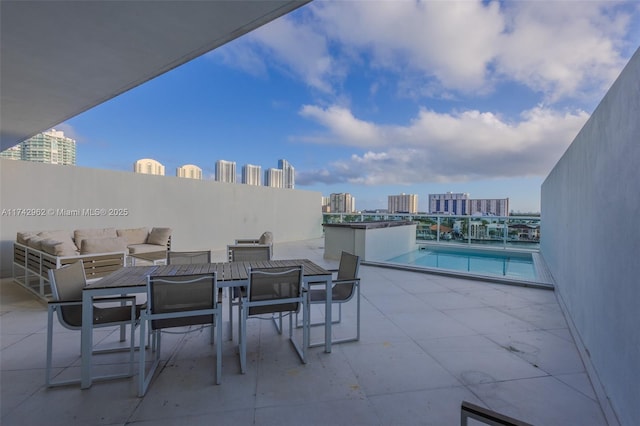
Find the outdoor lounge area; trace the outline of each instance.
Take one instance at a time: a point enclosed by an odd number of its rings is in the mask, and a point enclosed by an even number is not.
[[[535,425],[607,425],[565,319],[553,291],[497,284],[361,265],[359,273],[362,285],[362,328],[360,341],[334,345],[331,354],[319,347],[307,350],[308,364],[302,364],[284,336],[278,336],[270,321],[250,321],[247,326],[247,373],[240,374],[237,340],[223,340],[222,383],[215,385],[215,354],[208,331],[164,336],[160,366],[144,398],[136,397],[137,377],[97,383],[85,391],[76,386],[45,388],[46,305],[8,278],[1,280],[1,425],[45,424],[54,425],[152,425],[245,424],[454,425],[460,424],[460,405],[464,400]],[[79,375],[80,334],[55,326],[54,375]],[[335,268],[338,262],[323,260],[324,240],[318,239],[274,244],[274,259],[307,258],[328,268]],[[116,353],[94,360],[100,373],[122,368],[128,354]],[[355,309],[343,307],[343,322],[332,327],[336,338],[353,332]],[[213,252],[212,261],[225,261],[226,251]],[[96,331],[96,338],[117,339],[115,331],[109,335]],[[321,338],[321,330],[314,326],[311,339]]]

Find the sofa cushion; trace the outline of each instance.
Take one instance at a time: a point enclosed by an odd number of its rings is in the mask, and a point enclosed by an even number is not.
[[[171,228],[160,228],[154,227],[149,234],[146,243],[149,244],[153,244],[157,245],[166,246],[170,237],[172,232]]]
[[[43,231],[38,234],[38,236],[51,240],[60,242],[64,244],[64,248],[60,248],[60,250],[64,250],[65,252],[74,251],[78,250],[72,238],[71,232],[66,230],[55,230],[53,231]]]
[[[46,239],[41,242],[41,250],[52,255],[57,256],[74,256],[78,254],[74,243],[73,243],[69,237],[69,241],[60,241],[53,239]]]
[[[26,241],[28,246],[36,250],[42,250],[42,246],[41,245],[42,241],[46,240],[49,238],[36,235],[30,238]]]
[[[116,229],[117,237],[124,237],[127,241],[127,245],[136,244],[144,244],[146,241],[149,233],[148,228],[144,227],[139,228],[123,229]]]
[[[267,231],[260,236],[259,240],[259,244],[272,244],[273,242],[273,236],[271,232]]]
[[[97,228],[93,229],[80,229],[74,231],[74,240],[76,245],[79,250],[82,250],[82,240],[89,238],[95,239],[96,238],[114,238],[118,236],[115,228]]]
[[[133,244],[128,246],[129,254],[135,254],[153,252],[166,250],[166,246],[161,246],[154,244]]]
[[[127,243],[125,237],[109,237],[105,238],[86,238],[82,239],[82,246],[79,254],[107,253],[114,252],[123,252],[127,251]]]
[[[40,232],[38,231],[25,231],[23,232],[17,232],[16,238],[16,242],[23,245],[28,245],[28,240],[31,238],[35,237]]]

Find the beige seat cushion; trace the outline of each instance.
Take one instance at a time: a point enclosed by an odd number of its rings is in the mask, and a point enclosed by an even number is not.
[[[84,238],[82,241],[82,246],[79,254],[107,253],[116,252],[127,252],[127,240],[123,237],[110,237],[108,238]]]
[[[172,232],[171,228],[162,228],[154,227],[149,234],[146,243],[149,244],[154,244],[164,246],[166,246],[170,237]]]
[[[137,244],[142,244],[146,243],[149,233],[148,228],[144,227],[139,228],[123,229],[117,229],[117,237],[124,237],[127,241],[128,245]]]
[[[113,238],[118,237],[117,233],[115,228],[97,228],[93,229],[80,229],[74,231],[74,240],[76,245],[81,252],[82,250],[82,240],[89,238],[93,239],[98,238]]]
[[[128,245],[128,249],[130,254],[135,254],[153,252],[161,251],[166,250],[166,246],[161,246],[154,244],[131,244],[133,245]]]

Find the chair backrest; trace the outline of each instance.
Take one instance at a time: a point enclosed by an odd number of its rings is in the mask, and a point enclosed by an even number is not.
[[[258,245],[240,244],[238,245],[231,245],[227,246],[230,261],[256,261],[271,260],[271,245]]]
[[[217,282],[215,273],[185,275],[173,276],[148,276],[148,311],[151,317],[151,330],[202,324],[211,324],[215,321],[212,314],[189,316],[182,316],[178,314],[193,311],[211,309],[216,309],[218,301],[217,294]],[[154,319],[153,315],[168,314],[175,313],[171,318]]]
[[[49,277],[53,298],[57,301],[82,301],[82,291],[86,284],[86,278],[82,260],[73,263],[57,269],[49,269]],[[82,310],[81,305],[72,305],[68,306],[59,306],[57,309],[59,320],[65,327],[74,328],[80,327],[82,323]]]
[[[287,312],[297,312],[300,306],[302,295],[302,287],[303,267],[301,266],[287,267],[255,268],[249,269],[249,275],[248,298],[249,308],[248,315],[256,315],[268,313]],[[278,303],[279,300],[299,298],[299,300],[282,303]]]
[[[341,255],[337,276],[337,280],[354,280],[358,278],[359,260],[359,256],[343,251]],[[355,281],[334,286],[333,295],[336,300],[347,300],[353,295],[355,287]]]
[[[167,254],[167,264],[183,264],[206,263],[211,263],[211,251],[202,250],[200,251],[169,251]]]

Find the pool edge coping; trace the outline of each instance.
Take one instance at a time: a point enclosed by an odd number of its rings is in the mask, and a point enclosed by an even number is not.
[[[362,265],[415,272],[459,278],[510,285],[555,291],[555,285],[551,282],[543,282],[524,280],[488,275],[474,274],[467,272],[458,271],[441,268],[437,268],[420,267],[387,262],[375,261],[361,261]],[[543,262],[541,258],[538,260]],[[534,267],[536,262],[534,259]],[[546,271],[546,266],[543,267]]]

